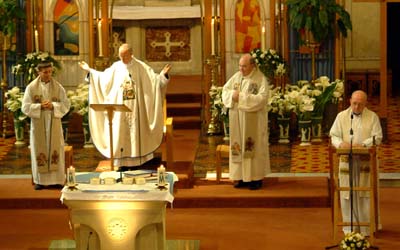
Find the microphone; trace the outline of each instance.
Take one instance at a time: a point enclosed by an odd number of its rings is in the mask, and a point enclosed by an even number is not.
[[[351,114],[351,121],[350,136],[352,140],[353,136],[353,130],[352,125],[353,119],[354,117],[352,112]]]

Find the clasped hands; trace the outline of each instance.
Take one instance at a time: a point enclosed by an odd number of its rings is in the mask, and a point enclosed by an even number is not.
[[[42,102],[41,105],[41,109],[44,110],[51,110],[53,109],[53,105],[51,101],[47,100],[46,100]]]

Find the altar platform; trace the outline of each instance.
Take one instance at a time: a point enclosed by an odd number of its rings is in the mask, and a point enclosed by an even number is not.
[[[306,249],[317,250],[333,244],[332,233],[331,208],[327,204],[329,199],[327,179],[322,177],[267,178],[264,182],[264,186],[261,190],[251,191],[247,189],[234,189],[229,181],[218,185],[210,182],[195,186],[191,189],[179,189],[175,191],[173,206],[168,205],[166,212],[166,234],[167,242],[179,242],[182,247],[177,249],[198,249],[196,248],[185,248],[185,244],[196,243],[200,250],[279,249]],[[29,178],[10,179],[2,178],[0,182],[0,227],[6,230],[0,230],[0,238],[2,242],[0,249],[48,249],[52,241],[73,240],[73,233],[69,224],[69,211],[60,201],[61,189],[53,189],[34,191]],[[400,235],[400,215],[398,211],[400,200],[395,198],[400,188],[394,187],[381,187],[380,192],[381,204],[381,214],[383,230],[378,233],[376,244],[381,249],[400,249],[400,243],[397,239]]]

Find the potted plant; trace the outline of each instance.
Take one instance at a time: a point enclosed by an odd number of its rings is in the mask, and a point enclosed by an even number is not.
[[[340,5],[334,0],[287,0],[286,3],[288,7],[289,23],[292,27],[302,35],[308,33],[311,35],[301,37],[301,41],[303,44],[316,43],[318,44],[324,41],[330,37],[334,37],[337,29],[344,37],[347,37],[347,31],[352,29],[352,25],[349,13]]]
[[[21,109],[22,107],[22,102],[24,94],[18,87],[13,87],[13,88],[9,90],[5,93],[6,101],[4,105],[9,111],[13,112],[14,120],[14,125],[16,141],[15,144],[18,145],[23,145],[25,144],[24,139],[24,131],[25,123],[28,117],[23,113]]]

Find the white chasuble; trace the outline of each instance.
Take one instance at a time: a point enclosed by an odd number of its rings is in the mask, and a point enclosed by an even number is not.
[[[229,109],[230,147],[229,170],[231,180],[242,180],[246,182],[251,181],[262,180],[270,171],[268,133],[268,114],[267,109],[268,83],[266,78],[259,70],[255,69],[248,76],[244,76],[239,72],[230,78],[223,88],[222,97],[224,105]],[[234,90],[240,91],[239,98],[239,102],[232,101],[232,94]]]
[[[30,138],[30,143],[32,166],[33,183],[44,185],[64,184],[65,179],[64,142],[64,138],[62,129],[61,118],[70,110],[70,104],[65,91],[61,84],[53,79],[47,84],[40,82],[39,78],[35,78],[26,88],[22,104],[22,112],[26,114],[31,120]],[[51,100],[53,105],[53,110],[41,110],[41,102],[46,100]]]
[[[113,131],[113,146],[115,162],[115,166],[135,166],[140,165],[153,158],[152,153],[160,146],[163,136],[163,111],[162,107],[167,84],[169,80],[162,74],[156,74],[148,65],[138,60],[134,59],[127,65],[120,61],[116,62],[110,67],[103,72],[90,69],[89,104],[125,104],[132,112],[114,112],[114,116],[112,121]],[[109,124],[108,117],[106,112],[97,112],[89,108],[89,121],[90,129],[93,141],[97,149],[106,157],[110,158],[110,143]]]

